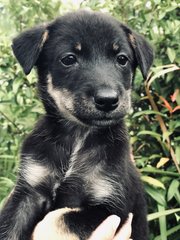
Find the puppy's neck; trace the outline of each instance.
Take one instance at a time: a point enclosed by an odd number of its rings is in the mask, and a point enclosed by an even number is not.
[[[60,139],[66,136],[70,136],[72,140],[73,139],[76,139],[78,137],[82,137],[88,133],[88,134],[91,138],[95,140],[100,138],[107,142],[112,142],[117,140],[121,142],[121,144],[125,143],[129,143],[129,137],[128,133],[127,128],[123,119],[118,123],[118,124],[106,127],[100,127],[84,125],[78,124],[77,122],[69,121],[63,118],[56,119],[47,115],[46,115],[44,119],[47,124],[48,128],[49,129],[48,134],[52,134],[57,137],[54,138]]]

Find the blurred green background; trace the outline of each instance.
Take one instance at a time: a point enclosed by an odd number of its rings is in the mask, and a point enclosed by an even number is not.
[[[23,140],[28,133],[32,130],[34,123],[43,112],[42,106],[37,96],[36,85],[36,75],[34,71],[28,76],[24,75],[21,68],[13,56],[11,48],[11,39],[20,32],[36,24],[49,21],[60,15],[68,11],[80,8],[87,8],[99,11],[108,12],[137,31],[145,36],[150,42],[154,48],[155,54],[155,60],[151,72],[148,79],[144,81],[139,71],[137,71],[133,94],[133,109],[127,121],[130,132],[135,162],[141,173],[147,194],[148,210],[148,217],[150,228],[150,235],[149,239],[158,240],[180,240],[180,203],[179,180],[180,146],[180,84],[178,63],[180,59],[180,4],[178,0],[153,0],[147,1],[131,0],[127,1],[121,0],[90,0],[84,1],[76,0],[72,1],[46,0],[36,0],[32,1],[26,0],[0,0],[0,58],[0,206],[2,206],[5,199],[13,187],[16,180],[16,174],[18,169],[19,151]]]

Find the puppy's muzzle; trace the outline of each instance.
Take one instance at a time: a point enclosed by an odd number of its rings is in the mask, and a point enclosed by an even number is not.
[[[96,109],[107,112],[115,110],[118,106],[119,99],[118,94],[115,90],[108,88],[102,88],[98,90],[97,90],[94,96],[94,101]]]

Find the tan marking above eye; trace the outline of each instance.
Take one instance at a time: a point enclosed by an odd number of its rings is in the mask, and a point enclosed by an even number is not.
[[[81,43],[77,42],[75,45],[75,50],[80,51],[82,50],[82,46]]]
[[[119,49],[120,48],[118,44],[114,43],[113,42],[113,46],[112,46],[114,51],[117,52]]]

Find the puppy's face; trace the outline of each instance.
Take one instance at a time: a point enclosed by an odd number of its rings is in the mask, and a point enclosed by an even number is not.
[[[134,34],[131,30],[114,19],[105,15],[96,13],[78,12],[77,13],[69,14],[62,17],[53,22],[46,27],[40,29],[39,34],[39,42],[36,47],[35,56],[31,58],[33,64],[38,66],[40,82],[39,87],[47,111],[54,111],[60,116],[72,121],[82,124],[100,127],[110,126],[119,122],[126,114],[130,108],[130,98],[131,84],[134,77],[136,65],[139,65],[144,76],[145,76],[152,62],[152,53],[151,49],[144,39],[138,35]],[[13,48],[17,58],[18,41],[22,40],[27,41],[27,37],[25,38],[22,34],[19,38],[15,39]],[[33,67],[26,64],[23,67],[27,74]],[[35,29],[34,34],[39,29]],[[23,65],[19,57],[19,62]]]

